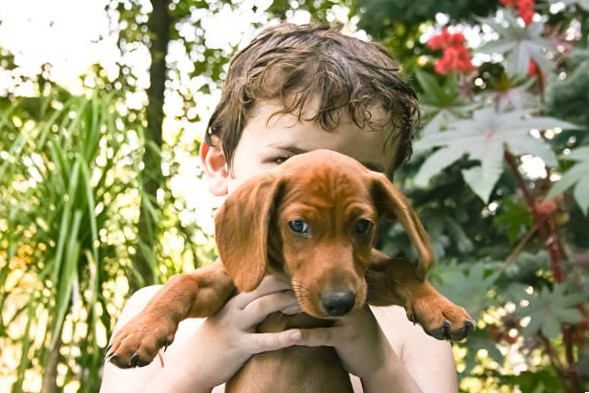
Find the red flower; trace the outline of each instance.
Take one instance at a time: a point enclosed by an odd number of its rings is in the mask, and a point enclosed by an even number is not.
[[[536,76],[541,76],[541,71],[538,65],[534,60],[530,60],[529,65],[528,72],[528,76],[531,77],[538,75]]]
[[[517,6],[519,16],[521,17],[527,27],[531,23],[534,15],[534,0],[498,0],[501,4],[508,8],[516,8]]]
[[[530,24],[532,21],[534,14],[534,0],[519,0],[518,5],[518,9],[519,15],[523,20],[526,26]]]
[[[555,200],[551,199],[543,202],[536,202],[534,205],[534,209],[536,213],[537,214],[541,216],[548,216],[552,214],[557,210],[558,206]]]
[[[445,48],[447,46],[448,38],[450,34],[447,29],[443,29],[440,34],[437,35],[432,37],[428,40],[427,45],[433,50],[437,50]]]
[[[427,45],[433,50],[443,49],[443,57],[437,61],[434,68],[437,74],[446,75],[454,71],[465,73],[475,70],[475,68],[472,63],[470,53],[465,46],[465,39],[463,33],[449,33],[448,29],[443,29],[441,33],[428,39]]]
[[[427,43],[431,50],[435,50],[444,49],[448,47],[460,47],[464,46],[465,42],[465,36],[461,33],[449,33],[448,29],[443,29],[441,33],[437,35],[430,38]]]
[[[447,75],[453,71],[457,71],[465,74],[476,69],[472,63],[469,51],[464,47],[447,47],[444,51],[443,58],[437,61],[434,68],[436,72],[441,75]]]

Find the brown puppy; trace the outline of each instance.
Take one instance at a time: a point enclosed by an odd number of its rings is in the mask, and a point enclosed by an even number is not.
[[[436,291],[424,277],[435,260],[428,237],[408,201],[384,175],[369,170],[353,159],[333,151],[319,150],[293,157],[279,167],[250,179],[229,195],[215,217],[217,247],[221,260],[189,274],[174,276],[157,294],[142,312],[115,333],[107,356],[112,363],[120,367],[142,366],[151,362],[161,348],[172,342],[179,322],[185,318],[210,316],[222,307],[235,290],[250,291],[257,288],[265,274],[274,274],[290,283],[304,313],[292,316],[273,314],[258,327],[265,332],[297,327],[306,328],[330,325],[332,320],[368,303],[376,306],[399,305],[404,307],[410,320],[420,323],[428,334],[440,339],[461,340],[474,329],[474,322],[464,309],[455,305]],[[278,383],[290,392],[352,392],[349,378],[333,348],[292,347],[256,355],[227,383],[227,392],[276,392]],[[380,218],[396,219],[403,225],[419,255],[416,265],[403,258],[390,258],[373,249],[377,223]]]

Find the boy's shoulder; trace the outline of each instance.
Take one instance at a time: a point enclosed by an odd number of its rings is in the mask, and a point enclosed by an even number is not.
[[[150,301],[163,286],[164,285],[152,285],[140,289],[133,293],[127,300],[123,309],[118,319],[117,326],[122,326],[130,319],[136,315],[144,309],[149,301]]]
[[[388,306],[384,307],[370,307],[382,330],[397,353],[402,357],[404,352],[411,351],[411,348],[420,347],[423,345],[446,346],[446,342],[438,340],[426,334],[420,325],[414,323],[409,320],[406,315],[406,311],[403,307],[397,306]]]

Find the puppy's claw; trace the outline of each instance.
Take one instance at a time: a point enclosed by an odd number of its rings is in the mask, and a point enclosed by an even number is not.
[[[143,367],[149,364],[150,363],[142,359],[141,358],[137,353],[134,353],[131,357],[130,362],[130,366],[133,367]]]
[[[417,324],[417,319],[414,313],[411,312],[410,314],[408,311],[407,316],[408,320],[413,323],[413,325]]]
[[[455,332],[451,332],[450,335],[450,339],[454,341],[459,341],[467,337],[471,332],[475,330],[476,326],[476,322],[471,319],[467,319],[469,320],[466,320],[463,327],[457,331]]]
[[[468,319],[465,323],[464,330],[465,328],[465,333],[464,337],[468,336],[471,333],[476,329],[476,321],[473,319]]]
[[[468,333],[469,333],[475,330],[476,328],[476,322],[474,319],[470,319],[466,321],[465,325],[467,329]]]
[[[442,326],[429,332],[429,334],[437,339],[443,340],[449,338],[449,332],[451,328],[452,325],[450,321],[446,319],[444,319],[443,324]]]
[[[122,365],[120,364],[118,356],[117,357],[116,353],[113,353],[107,358],[109,362],[120,368],[125,368],[124,365]]]

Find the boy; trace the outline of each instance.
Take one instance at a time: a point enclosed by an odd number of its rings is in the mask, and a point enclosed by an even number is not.
[[[220,103],[212,116],[200,156],[211,193],[220,196],[228,194],[247,178],[280,164],[293,155],[320,148],[335,150],[355,158],[373,170],[390,173],[410,156],[413,133],[418,111],[415,94],[401,76],[395,63],[376,45],[345,36],[333,30],[318,26],[283,24],[264,31],[231,62]],[[238,294],[217,314],[205,320],[187,320],[181,323],[174,342],[162,356],[163,363],[157,359],[148,366],[130,370],[121,370],[109,363],[105,364],[102,392],[223,392],[223,385],[253,354],[294,345],[333,346],[351,375],[355,392],[457,392],[455,363],[448,342],[434,340],[408,321],[402,307],[366,308],[339,319],[334,327],[308,330],[299,329],[267,334],[255,333],[255,326],[272,312],[297,312],[295,296],[286,285],[268,276],[259,287],[251,292]],[[116,325],[121,326],[143,308],[160,287],[150,287],[133,294]]]

